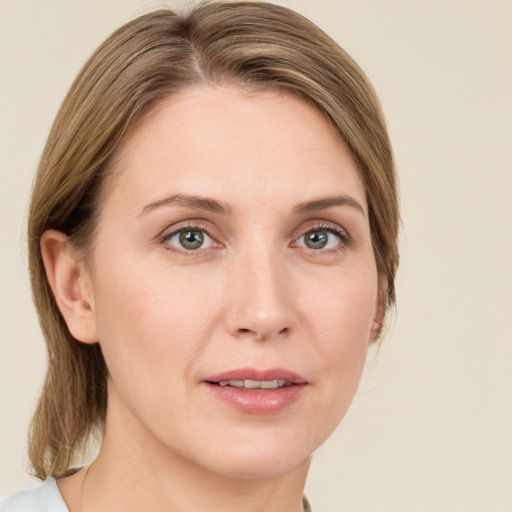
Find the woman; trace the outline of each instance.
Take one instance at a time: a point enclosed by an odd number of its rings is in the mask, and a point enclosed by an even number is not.
[[[182,16],[167,9],[143,16],[118,29],[93,55],[72,85],[51,131],[36,178],[29,217],[29,257],[34,296],[50,355],[47,376],[31,428],[29,453],[35,472],[45,483],[6,500],[0,511],[62,510],[71,512],[148,510],[291,511],[310,509],[302,494],[312,452],[328,437],[344,416],[357,389],[368,345],[378,339],[387,307],[394,303],[398,214],[392,153],[379,104],[364,74],[341,48],[310,22],[286,8],[259,2],[206,2]],[[81,456],[97,434],[103,443],[92,465],[80,469]]]

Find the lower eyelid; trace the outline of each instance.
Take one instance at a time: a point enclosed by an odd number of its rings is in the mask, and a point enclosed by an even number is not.
[[[345,246],[347,244],[346,240],[344,236],[333,229],[320,228],[318,229],[311,229],[307,231],[299,237],[297,238],[296,243],[300,240],[304,239],[304,237],[310,233],[318,231],[325,231],[336,238],[337,242],[335,247],[330,247],[326,248],[324,247],[316,249],[311,248],[306,246],[305,242],[297,245],[301,246],[299,247],[304,247],[311,250],[320,252],[322,251],[326,252],[330,250],[334,250],[341,245]]]
[[[201,224],[187,224],[163,233],[159,238],[160,242],[187,253],[199,252],[210,248],[216,245],[218,246],[223,244],[218,243],[215,237],[210,234],[210,229]],[[309,227],[300,234],[300,236],[296,237],[291,245],[298,245],[297,242],[309,233],[317,231],[325,231],[339,239],[335,247],[316,249],[309,248],[303,244],[299,246],[318,252],[327,252],[349,246],[353,243],[352,238],[345,230],[329,225],[320,224],[320,225]],[[198,231],[203,233],[205,237],[206,248],[202,246],[196,249],[187,249],[177,244],[170,244],[170,239],[184,231]]]
[[[208,233],[203,230],[194,230],[185,228],[174,232],[166,237],[166,241],[169,243],[170,240],[175,237],[180,235],[182,232],[187,231],[199,231],[203,233],[203,243],[207,246],[202,246],[196,250],[210,248],[213,244],[213,239]],[[188,250],[186,249],[181,247],[181,249],[186,250]],[[189,249],[190,250],[194,251],[192,250],[194,249]]]

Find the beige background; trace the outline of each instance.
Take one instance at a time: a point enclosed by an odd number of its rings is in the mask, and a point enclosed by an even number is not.
[[[343,427],[316,456],[307,492],[318,512],[432,511],[467,512],[512,511],[512,0],[291,0],[284,2],[311,17],[351,53],[370,76],[382,99],[395,148],[401,181],[403,214],[402,257],[398,291],[399,304],[394,323]],[[26,429],[44,372],[44,349],[31,302],[26,267],[24,227],[31,180],[52,119],[74,75],[92,51],[115,27],[158,4],[141,0],[0,0],[1,87],[0,102],[0,224],[1,228],[0,311],[0,497],[34,482],[24,475]]]

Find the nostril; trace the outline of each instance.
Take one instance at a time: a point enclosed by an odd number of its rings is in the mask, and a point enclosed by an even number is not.
[[[244,335],[242,336],[249,335],[253,336],[260,341],[264,341],[272,337],[272,332],[260,332],[256,329],[244,328],[237,329],[238,335]],[[278,331],[274,331],[279,336],[288,335],[290,328],[286,327]]]

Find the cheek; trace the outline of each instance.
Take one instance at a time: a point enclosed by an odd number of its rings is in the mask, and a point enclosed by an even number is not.
[[[211,294],[201,293],[187,280],[151,264],[141,268],[129,260],[116,259],[117,264],[109,267],[103,265],[101,275],[96,276],[95,297],[95,311],[100,344],[112,377],[126,379],[147,386],[159,376],[168,380],[172,378],[195,358],[211,329],[211,319],[215,313],[215,301]],[[205,315],[209,311],[210,319]]]
[[[306,283],[309,293],[303,292],[304,302],[307,306],[305,316],[310,323],[310,327],[316,331],[316,338],[320,341],[318,345],[335,354],[353,350],[357,351],[362,347],[365,351],[370,339],[371,330],[377,311],[378,287],[377,273],[371,265],[366,265],[359,271],[341,272],[330,279],[324,279],[319,287],[313,282]]]
[[[376,272],[371,271],[356,275],[352,280],[347,278],[333,281],[326,286],[321,295],[313,296],[309,302],[310,310],[307,315],[312,333],[311,339],[315,346],[319,360],[318,367],[322,369],[318,380],[324,391],[321,395],[325,400],[318,409],[326,411],[331,428],[334,428],[346,412],[356,392],[364,365],[371,336],[371,330],[376,313],[377,295],[377,281]]]

